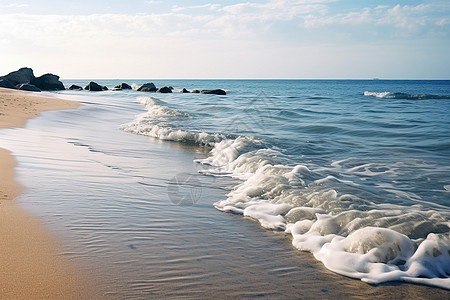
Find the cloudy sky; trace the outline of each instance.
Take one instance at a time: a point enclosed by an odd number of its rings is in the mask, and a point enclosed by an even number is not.
[[[406,1],[374,0],[243,0],[207,1],[83,0],[70,1],[52,0],[0,0],[0,75],[25,66],[33,67],[37,76],[49,71],[65,78],[360,78],[450,79],[450,0],[416,0]]]

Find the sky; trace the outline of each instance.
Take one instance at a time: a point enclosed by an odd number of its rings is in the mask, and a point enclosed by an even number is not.
[[[65,79],[76,78],[182,79],[236,78],[349,79],[381,78],[396,79],[450,79],[450,0],[421,0],[401,1],[379,0],[262,0],[190,1],[126,0],[80,0],[72,1],[50,0],[0,0],[0,76],[25,66],[33,68],[36,76],[50,72],[58,75]]]

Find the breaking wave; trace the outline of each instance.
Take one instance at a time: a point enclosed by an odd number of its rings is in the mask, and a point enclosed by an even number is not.
[[[121,128],[125,131],[137,134],[149,136],[163,140],[167,140],[202,146],[213,146],[215,143],[224,139],[226,135],[220,134],[209,134],[205,132],[191,132],[175,128],[171,125],[171,121],[177,120],[181,118],[190,118],[190,114],[175,109],[169,108],[165,102],[153,97],[139,97],[138,102],[145,105],[147,112],[144,113],[137,116],[135,120],[127,124],[122,125]]]
[[[450,96],[444,95],[421,94],[409,94],[405,93],[385,92],[373,92],[365,91],[363,96],[371,96],[379,98],[394,99],[401,99],[416,100],[437,99],[450,99]]]
[[[210,154],[207,158],[196,161],[205,167],[202,173],[214,176],[228,176],[240,179],[240,184],[232,188],[225,199],[213,204],[218,210],[254,218],[265,228],[284,231],[292,235],[294,246],[300,250],[309,251],[329,269],[341,274],[375,284],[390,281],[401,281],[425,284],[450,289],[450,213],[446,207],[423,206],[414,194],[388,187],[378,187],[383,191],[382,196],[365,188],[364,179],[380,176],[395,176],[396,167],[368,162],[346,168],[341,160],[326,166],[307,164],[295,164],[281,150],[271,146],[260,138],[249,136],[232,136],[219,133],[210,133],[185,130],[173,126],[171,121],[190,118],[190,114],[168,107],[165,102],[152,98],[139,98],[139,102],[146,106],[147,112],[136,117],[135,121],[121,126],[126,131],[162,139],[210,147]],[[408,203],[404,205],[383,202],[382,197],[393,197],[401,195]],[[365,96],[388,97],[401,97],[394,93],[376,93],[364,92]],[[418,95],[413,99],[424,99]]]

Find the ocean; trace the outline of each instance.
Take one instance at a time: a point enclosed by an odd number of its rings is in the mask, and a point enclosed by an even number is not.
[[[0,146],[11,150],[18,159],[18,179],[31,193],[25,192],[20,199],[22,206],[45,220],[46,225],[62,238],[67,257],[82,260],[93,273],[102,272],[101,284],[108,287],[107,296],[122,298],[163,295],[169,297],[199,297],[229,290],[228,296],[267,296],[288,298],[298,293],[295,286],[306,269],[312,278],[304,279],[308,283],[316,276],[344,276],[375,284],[398,281],[450,289],[450,81],[397,80],[93,80],[110,89],[123,82],[133,85],[133,90],[93,92],[79,91],[46,92],[42,95],[79,101],[84,105],[76,110],[44,112],[43,117],[30,120],[25,128],[1,130]],[[173,93],[166,94],[135,91],[136,87],[151,81],[158,87],[173,86]],[[224,89],[228,95],[213,95],[179,92],[183,89]],[[86,85],[90,80],[63,80],[67,88],[70,84]],[[239,286],[240,290],[233,291],[229,286]],[[330,293],[322,287],[319,293]]]

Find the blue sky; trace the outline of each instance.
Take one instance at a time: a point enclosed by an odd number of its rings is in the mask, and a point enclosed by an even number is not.
[[[450,79],[450,2],[441,0],[393,1],[320,0],[206,1],[172,1],[144,0],[112,1],[0,0],[0,72],[4,74],[23,66],[32,67],[36,73],[53,72],[64,78],[361,78]]]

